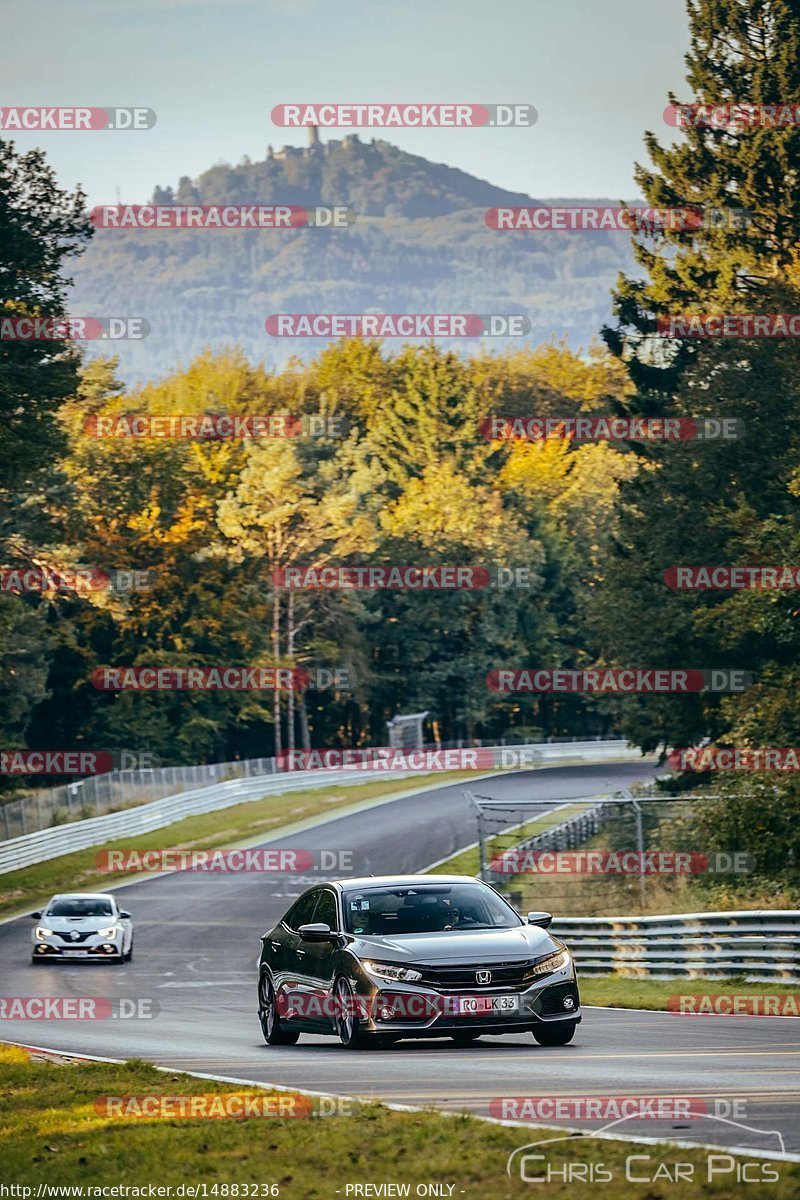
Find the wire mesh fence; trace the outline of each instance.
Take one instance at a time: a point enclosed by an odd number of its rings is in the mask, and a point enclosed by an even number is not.
[[[84,778],[58,787],[43,789],[17,798],[11,797],[0,805],[0,840],[5,840],[66,823],[106,814],[158,800],[177,793],[209,786],[230,779],[275,773],[275,758],[260,758],[228,762],[109,772]]]
[[[610,913],[642,914],[659,912],[695,895],[698,880],[722,880],[751,873],[755,859],[746,847],[708,853],[716,794],[686,794],[677,798],[658,795],[652,789],[567,800],[547,810],[522,801],[511,803],[468,793],[476,818],[482,878],[504,891],[520,911],[547,910],[563,915],[605,916]]]

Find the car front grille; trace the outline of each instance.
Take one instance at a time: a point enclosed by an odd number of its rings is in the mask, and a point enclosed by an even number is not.
[[[429,986],[443,992],[491,992],[522,990],[530,986],[533,979],[524,980],[525,973],[531,969],[531,960],[525,959],[486,964],[448,964],[440,966],[419,966],[422,976],[420,985]],[[491,975],[489,983],[478,983],[475,973],[482,970],[490,971]]]
[[[72,930],[68,931],[56,932],[56,936],[66,945],[78,945],[90,938],[97,935],[97,931],[93,930],[87,931]]]

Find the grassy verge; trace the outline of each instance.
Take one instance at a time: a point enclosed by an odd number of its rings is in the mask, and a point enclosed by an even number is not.
[[[500,834],[487,840],[487,856],[489,860],[494,856],[515,846],[526,838],[550,829],[591,806],[585,803],[570,805],[561,809],[556,813],[545,815],[528,822],[506,833]],[[477,875],[480,868],[478,846],[455,854],[434,868],[432,873]]]
[[[279,832],[281,828],[306,819],[325,816],[349,805],[379,800],[424,786],[439,786],[474,777],[474,772],[464,771],[421,776],[399,783],[397,779],[285,793],[190,817],[144,835],[121,839],[0,875],[0,917],[36,907],[58,891],[102,888],[136,876],[137,872],[103,872],[95,865],[100,850],[125,849],[142,851],[161,848],[208,849],[233,846]]]
[[[502,1127],[466,1116],[450,1118],[430,1112],[397,1113],[375,1104],[356,1105],[345,1115],[293,1119],[262,1117],[228,1119],[107,1117],[102,1097],[213,1095],[235,1091],[237,1086],[159,1072],[141,1061],[122,1064],[58,1063],[30,1057],[23,1051],[0,1045],[0,1122],[4,1183],[20,1185],[116,1185],[170,1187],[206,1184],[208,1197],[243,1195],[243,1184],[259,1184],[258,1196],[268,1195],[272,1183],[283,1200],[334,1200],[350,1184],[407,1184],[412,1197],[418,1184],[454,1185],[451,1194],[507,1200],[531,1195],[531,1184],[506,1175],[507,1155],[525,1144],[559,1134],[554,1131]],[[602,1193],[617,1200],[649,1200],[669,1194],[670,1200],[695,1200],[700,1185],[703,1196],[724,1200],[738,1194],[732,1169],[707,1183],[709,1152],[585,1139],[537,1148],[560,1170],[565,1162],[602,1163],[614,1183]],[[625,1181],[625,1159],[636,1152],[650,1157],[636,1162],[636,1174],[654,1176],[661,1163],[692,1163],[695,1180],[665,1186]],[[800,1186],[800,1163],[768,1163],[780,1178],[767,1186],[748,1185],[753,1200],[790,1200]],[[556,1178],[546,1187],[548,1197],[596,1196],[596,1184],[569,1182]]]
[[[656,980],[610,976],[591,977],[583,976],[579,979],[582,1004],[657,1010],[666,1010],[670,997],[677,995],[721,994],[743,996],[783,996],[800,994],[800,985],[748,982],[743,978],[722,980],[697,979],[689,980]]]

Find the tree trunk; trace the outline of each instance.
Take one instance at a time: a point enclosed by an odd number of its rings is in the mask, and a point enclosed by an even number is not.
[[[294,621],[294,596],[290,590],[287,599],[287,645],[290,670],[294,671],[295,628]],[[295,710],[294,675],[292,675],[292,684],[287,695],[287,745],[290,752],[295,749]]]
[[[304,690],[300,695],[299,705],[300,711],[301,738],[304,751],[311,750],[310,741],[310,735],[306,697]]]
[[[280,666],[280,594],[276,586],[273,595],[272,645],[274,665],[276,669]],[[274,750],[276,758],[282,754],[282,741],[280,691],[276,686],[273,691]]]

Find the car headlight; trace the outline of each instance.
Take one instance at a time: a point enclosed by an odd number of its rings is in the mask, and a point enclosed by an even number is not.
[[[541,960],[533,964],[525,973],[525,978],[530,978],[545,975],[566,967],[570,961],[570,953],[566,949],[547,956]]]
[[[422,975],[420,971],[391,964],[378,963],[368,960],[362,960],[362,967],[370,974],[384,980],[413,982],[421,979]]]
[[[112,939],[116,937],[119,931],[118,927],[114,926],[98,931],[98,935],[107,939]]]
[[[53,935],[53,930],[43,927],[39,926],[35,930],[35,935],[37,939],[44,939]]]

